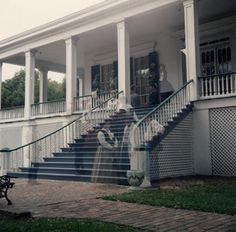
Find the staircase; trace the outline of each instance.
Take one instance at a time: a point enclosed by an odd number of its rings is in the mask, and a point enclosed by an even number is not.
[[[61,152],[54,152],[52,157],[44,157],[42,162],[33,162],[30,168],[20,168],[20,172],[10,173],[8,174],[22,178],[41,179],[68,180],[92,182],[93,170],[96,165],[95,163],[95,157],[98,145],[97,134],[107,122],[111,131],[119,141],[119,144],[117,150],[106,153],[103,154],[102,163],[100,164],[103,170],[99,170],[99,175],[95,182],[108,183],[112,183],[116,184],[127,185],[126,171],[130,169],[130,164],[128,154],[128,149],[127,145],[122,145],[123,131],[124,131],[125,123],[130,122],[131,124],[131,120],[127,118],[126,113],[118,112],[111,116],[102,123],[95,127],[85,135],[78,139],[74,139],[75,142],[69,143],[69,147],[61,148]],[[154,108],[152,107],[143,107],[135,110],[136,114],[139,119],[143,117]]]
[[[128,185],[126,174],[127,170],[141,168],[139,167],[133,167],[133,162],[130,162],[127,145],[122,143],[124,128],[127,122],[131,123],[134,120],[124,112],[114,112],[107,114],[108,109],[107,104],[109,99],[95,108],[85,115],[89,117],[85,121],[91,123],[90,130],[82,128],[82,118],[77,119],[66,126],[44,137],[39,140],[13,150],[9,152],[9,158],[11,153],[15,152],[19,159],[19,155],[16,151],[22,151],[23,155],[29,153],[29,162],[28,167],[21,167],[19,172],[8,172],[9,175],[23,178],[64,180],[94,182],[94,171],[98,171],[96,182]],[[193,106],[190,101],[190,87],[191,80],[183,86],[159,105],[155,108],[151,107],[146,107],[134,109],[139,119],[138,123],[136,123],[130,135],[133,140],[134,144],[132,144],[136,151],[141,151],[146,149],[146,145],[149,144],[153,153],[159,143],[166,138],[191,111]],[[98,146],[97,133],[103,128],[104,124],[108,124],[111,131],[120,143],[115,151],[102,153],[99,169],[95,157]],[[49,147],[55,145],[55,141],[60,141],[61,134],[63,134],[62,144],[56,149],[60,148],[60,152],[49,152],[50,156],[43,157],[41,161],[33,162],[31,152],[35,151],[43,153],[42,148]],[[151,121],[156,121],[165,127],[165,133],[161,135],[157,133],[148,136],[148,140],[146,139],[147,129]],[[75,135],[78,130],[86,132],[79,135]],[[17,164],[10,169],[21,166]],[[152,166],[157,162],[151,163],[147,163]],[[34,156],[39,157],[38,152]],[[133,159],[139,159],[132,155]],[[158,171],[156,166],[154,172]],[[14,160],[14,156],[12,156],[11,160]],[[34,149],[40,147],[42,149]]]

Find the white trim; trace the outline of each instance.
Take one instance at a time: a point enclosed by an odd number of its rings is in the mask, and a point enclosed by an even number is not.
[[[154,41],[152,42],[142,43],[131,46],[130,51],[130,57],[134,57],[134,58],[142,56],[149,53],[153,51],[154,43],[156,43],[156,41]],[[94,65],[97,64],[104,65],[109,64],[115,60],[117,60],[117,51],[111,51],[111,52],[99,54],[95,55],[93,61],[94,61]],[[158,52],[158,50],[156,47],[156,51]]]

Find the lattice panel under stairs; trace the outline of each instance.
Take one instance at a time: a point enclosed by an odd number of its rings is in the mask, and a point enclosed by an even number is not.
[[[209,111],[210,121],[210,143],[211,147],[212,167],[212,175],[231,176],[236,176],[236,107],[228,107],[226,108],[222,108],[212,109]]]
[[[153,151],[151,155],[150,164],[150,176],[152,180],[169,177],[191,175],[194,173],[193,162],[193,151],[192,153],[193,147],[193,117],[192,113],[188,113],[190,114],[176,126],[157,146]]]

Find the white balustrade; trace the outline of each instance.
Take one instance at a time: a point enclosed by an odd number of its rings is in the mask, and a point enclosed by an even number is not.
[[[32,116],[50,115],[51,114],[59,114],[64,113],[66,108],[66,104],[65,100],[58,100],[60,101],[55,101],[40,103],[31,105],[32,109]]]
[[[137,147],[141,145],[144,145],[154,137],[152,136],[158,135],[158,128],[153,128],[152,122],[157,122],[162,126],[166,126],[169,122],[173,121],[173,118],[179,114],[190,102],[190,85],[192,81],[193,80],[191,80],[178,90],[169,97],[153,110],[144,118],[135,125],[132,131],[133,142],[132,146]],[[151,130],[149,130],[150,125],[151,126],[152,126]],[[157,123],[154,125],[158,125]]]
[[[104,93],[102,94],[96,94],[84,96],[74,98],[74,112],[86,112],[97,106],[111,97],[111,93]]]
[[[35,162],[42,162],[44,157],[51,157],[54,152],[58,152],[63,147],[65,148],[69,146],[68,144],[74,142],[74,139],[79,138],[84,134],[93,129],[93,127],[98,125],[115,113],[116,109],[115,108],[109,109],[110,102],[113,98],[106,99],[108,95],[99,98],[100,104],[96,103],[96,107],[94,107],[84,114],[77,119],[74,120],[65,126],[37,140],[30,143],[14,149],[10,150],[0,150],[0,173],[4,174],[8,171],[16,171],[20,167],[29,167],[32,165],[36,165]],[[52,106],[48,102],[44,107],[41,113],[62,112],[65,103],[63,103],[61,107],[60,104],[51,109],[46,108]],[[34,106],[34,115],[39,115],[40,111],[40,103],[38,106]],[[101,102],[103,98],[105,101]],[[86,107],[82,108],[86,110]]]
[[[74,112],[84,112],[88,111],[92,109],[92,96],[90,95],[86,95],[88,96],[83,96],[74,98]]]
[[[0,120],[7,120],[14,119],[23,118],[24,116],[24,107],[22,106],[13,108],[4,108],[0,110]]]
[[[236,94],[236,73],[225,73],[227,74],[211,75],[213,76],[200,77],[199,80],[200,94],[200,98],[205,99],[210,98],[214,98],[228,96],[232,96]]]

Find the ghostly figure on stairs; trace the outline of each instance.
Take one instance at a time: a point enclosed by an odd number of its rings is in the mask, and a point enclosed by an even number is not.
[[[106,123],[102,129],[98,132],[97,137],[99,145],[98,146],[95,157],[92,172],[91,182],[98,182],[99,178],[101,182],[105,182],[106,180],[101,178],[105,176],[109,176],[109,171],[113,170],[112,169],[112,158],[114,154],[117,150],[118,145],[118,141],[117,140],[111,132],[109,128],[109,123]]]
[[[147,142],[152,140],[153,136],[160,134],[163,134],[165,130],[164,126],[159,123],[158,121],[153,119],[154,120],[150,120],[150,121],[147,125],[146,130],[144,134],[144,138]]]

